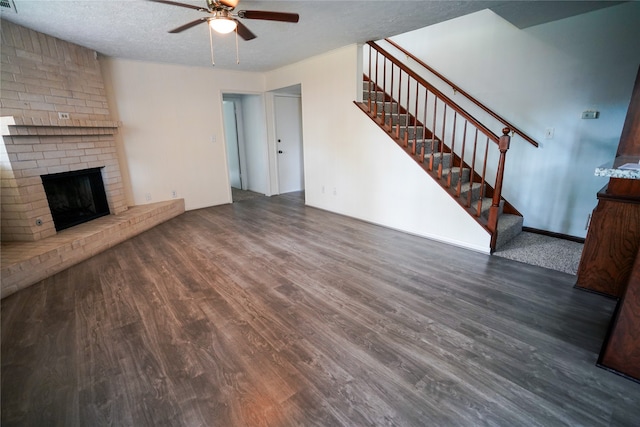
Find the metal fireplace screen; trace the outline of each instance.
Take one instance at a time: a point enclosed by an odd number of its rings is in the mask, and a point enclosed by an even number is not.
[[[101,173],[101,167],[77,171],[60,173],[41,176],[56,230],[61,230],[110,214]]]

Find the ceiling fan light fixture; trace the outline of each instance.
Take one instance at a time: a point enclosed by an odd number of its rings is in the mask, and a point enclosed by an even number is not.
[[[225,17],[217,17],[209,20],[209,24],[212,29],[217,32],[222,34],[226,34],[231,32],[235,30],[237,26],[237,22],[235,20]]]

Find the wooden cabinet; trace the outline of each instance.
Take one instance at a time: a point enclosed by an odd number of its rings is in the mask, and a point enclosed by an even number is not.
[[[599,356],[598,365],[633,379],[640,381],[640,177],[638,173],[621,172],[619,166],[629,161],[636,162],[640,161],[640,69],[639,69],[620,141],[608,184],[598,194],[598,204],[593,213],[577,275],[576,287],[601,293],[613,297],[620,298],[606,338]]]
[[[617,298],[622,297],[640,246],[640,174],[636,171],[623,170],[619,167],[627,163],[637,163],[640,159],[640,67],[639,67],[617,152],[616,158],[610,166],[596,168],[597,175],[610,176],[609,184],[598,193],[598,204],[593,213],[590,227],[586,239],[580,264],[578,269],[576,287],[597,292]],[[606,173],[598,173],[599,169]]]
[[[602,189],[598,194],[598,204],[593,213],[591,222],[583,250],[581,261],[578,269],[576,287],[593,291],[617,298],[621,297],[627,285],[640,245],[640,180],[624,180],[612,178],[610,184]],[[622,185],[616,181],[623,181]]]
[[[634,379],[640,382],[640,339],[638,335],[640,331],[640,253],[637,254],[626,288],[622,297],[619,301],[616,310],[608,335],[603,345],[598,361],[598,365]]]

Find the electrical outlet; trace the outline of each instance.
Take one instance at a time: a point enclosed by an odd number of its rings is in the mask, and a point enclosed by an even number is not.
[[[547,139],[553,139],[554,135],[554,128],[546,128],[545,131],[544,138]]]
[[[173,190],[171,194],[172,194],[172,198],[174,199],[177,198],[177,191],[175,190]]]
[[[151,193],[146,193],[145,196],[146,201],[150,201],[152,200]]]
[[[325,186],[323,185],[321,189],[322,194],[326,193],[325,192]]]
[[[337,194],[337,190],[335,186],[333,189],[333,195],[336,196]]]
[[[59,119],[64,120],[69,120],[70,118],[70,114],[67,112],[59,112],[58,115]]]

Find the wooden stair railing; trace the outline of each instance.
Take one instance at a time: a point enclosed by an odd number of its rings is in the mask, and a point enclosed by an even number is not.
[[[383,129],[491,234],[491,251],[495,251],[498,234],[498,222],[501,212],[521,216],[517,210],[501,197],[507,151],[510,143],[511,127],[505,127],[499,137],[440,91],[384,49],[373,42],[368,42],[368,74],[364,76],[364,103],[355,103]],[[487,180],[489,174],[494,178]]]
[[[504,126],[509,128],[512,135],[517,134],[535,147],[540,146],[536,141],[523,132],[492,110],[487,107],[471,95],[462,89],[450,80],[401,46],[396,43],[392,40],[387,38],[385,41],[424,68],[451,87],[455,93],[461,94],[478,107],[490,115]]]

